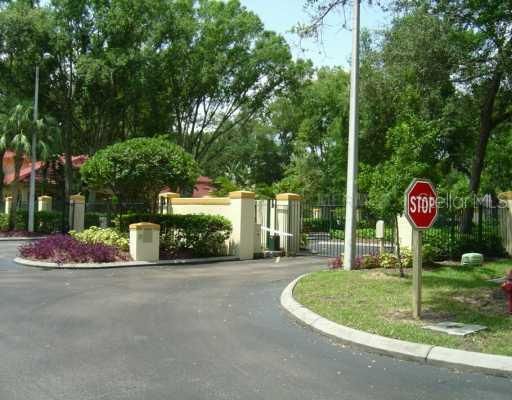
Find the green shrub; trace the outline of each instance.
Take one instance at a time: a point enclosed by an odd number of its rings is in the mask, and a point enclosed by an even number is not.
[[[344,238],[344,230],[335,229],[332,229],[329,231],[330,239],[340,240],[343,240]]]
[[[479,241],[474,232],[470,234],[465,234],[457,233],[457,235],[449,235],[440,228],[433,228],[425,233],[423,244],[431,246],[434,260],[439,261],[449,259],[459,259],[463,253],[470,252],[478,252],[488,256],[498,257],[505,255],[500,236],[498,234],[486,233]]]
[[[62,222],[62,213],[54,211],[39,211],[35,213],[34,226],[36,232],[46,234],[58,232],[61,230]],[[28,226],[28,214],[27,210],[19,210],[16,215],[16,219],[15,230],[27,230]],[[0,213],[0,231],[7,231],[9,227],[8,215],[4,213]]]
[[[100,228],[96,226],[93,226],[81,232],[70,231],[69,234],[80,241],[87,243],[93,244],[98,243],[116,247],[126,252],[129,248],[129,241],[127,235],[121,233],[115,229],[111,228]]]
[[[380,267],[384,268],[388,268],[390,269],[399,267],[398,263],[398,259],[394,254],[390,253],[384,253],[379,256]]]
[[[405,268],[412,268],[413,260],[413,258],[411,250],[406,248],[401,248],[400,251],[402,266]]]
[[[380,264],[382,268],[388,268],[390,269],[395,268],[399,268],[399,262],[398,258],[395,254],[391,253],[383,253],[379,257]],[[413,260],[412,254],[410,250],[406,248],[401,248],[400,251],[402,267],[405,268],[412,268]]]
[[[34,227],[36,232],[48,234],[57,232],[61,231],[63,214],[61,212],[51,211],[39,211],[35,213]]]
[[[229,237],[232,231],[231,223],[224,217],[213,215],[196,214],[180,215],[174,214],[168,215],[141,213],[133,213],[120,216],[116,222],[121,232],[128,232],[130,224],[141,222],[152,222],[160,225],[160,244],[162,252],[171,256],[178,256],[183,253],[198,257],[216,256],[225,254],[225,242]]]
[[[26,231],[28,226],[28,210],[26,209],[18,209],[16,215],[14,230],[19,231]],[[7,223],[4,230],[8,230],[9,229],[9,225],[8,221],[9,217],[7,214],[4,214],[6,219],[7,219]]]
[[[81,178],[92,188],[110,188],[120,201],[140,201],[148,205],[152,204],[156,200],[161,189],[166,186],[170,187],[193,188],[199,173],[199,168],[192,155],[179,146],[163,138],[155,138],[139,137],[116,143],[96,152],[92,157],[87,160],[80,170]]]
[[[437,250],[433,246],[429,244],[425,244],[422,248],[422,257],[423,265],[429,265],[433,264],[436,259],[436,252]]]
[[[9,225],[8,214],[2,213],[0,213],[0,231],[7,231],[9,227]]]
[[[357,269],[371,269],[380,268],[381,266],[380,261],[380,257],[379,256],[375,256],[369,255],[370,256],[365,256],[361,257],[357,260],[356,261]]]
[[[309,233],[310,232],[329,232],[331,229],[340,230],[344,229],[343,219],[327,218],[313,218],[309,217],[303,219],[303,232]]]
[[[101,225],[100,222],[100,218],[105,216],[106,218],[106,213],[94,212],[87,212],[85,213],[84,224],[85,228],[95,227],[99,227]]]

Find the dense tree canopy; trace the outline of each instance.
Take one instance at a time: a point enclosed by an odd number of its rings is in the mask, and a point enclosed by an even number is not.
[[[265,29],[260,19],[237,1],[193,0],[122,0],[109,2],[60,0],[41,2],[14,0],[0,4],[0,114],[7,114],[15,105],[31,103],[35,64],[41,67],[41,114],[56,120],[55,141],[66,158],[65,189],[68,194],[81,186],[69,169],[71,154],[94,154],[107,146],[136,137],[158,137],[160,141],[178,145],[191,154],[203,172],[219,183],[219,192],[237,188],[252,189],[267,197],[279,191],[296,191],[310,198],[329,198],[340,202],[345,189],[349,73],[343,68],[313,68],[310,62],[292,59],[288,45],[281,36]],[[393,213],[401,207],[401,193],[412,176],[431,177],[442,191],[454,191],[462,195],[493,193],[510,189],[508,149],[512,148],[511,28],[512,16],[508,3],[483,0],[392,0],[365,2],[393,10],[393,20],[385,30],[361,34],[360,153],[360,186],[378,213]],[[304,0],[312,18],[310,24],[296,27],[300,34],[311,35],[321,29],[326,15],[335,10],[349,10],[350,0]]]
[[[56,0],[41,3],[18,0],[9,2],[0,8],[0,107],[4,109],[32,98],[35,64],[41,67],[41,112],[54,117],[61,127],[63,150],[66,160],[66,193],[77,189],[69,167],[72,153],[91,154],[109,144],[132,137],[164,135],[168,140],[185,148],[199,162],[206,166],[216,154],[212,149],[218,142],[240,130],[268,105],[272,98],[292,84],[304,68],[301,62],[293,63],[288,46],[282,37],[265,29],[258,16],[241,6],[238,0],[221,1],[207,0],[153,0],[143,1],[127,0],[111,2]]]
[[[123,202],[133,202],[142,201],[155,205],[160,191],[166,187],[175,190],[186,190],[190,191],[193,187],[199,174],[198,166],[191,156],[178,146],[160,138],[136,138],[109,146],[99,151],[81,167],[81,176],[87,184],[96,189],[109,189]]]

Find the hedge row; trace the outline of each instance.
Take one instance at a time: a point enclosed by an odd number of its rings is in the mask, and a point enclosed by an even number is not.
[[[221,216],[199,214],[179,215],[175,214],[167,215],[143,213],[133,213],[122,215],[116,219],[116,224],[118,229],[122,232],[128,232],[130,224],[141,222],[152,222],[160,225],[160,241],[161,251],[170,257],[190,256],[203,257],[225,255],[226,251],[225,241],[229,238],[232,231],[231,223],[225,218]]]
[[[61,231],[62,223],[62,213],[53,211],[39,211],[35,213],[34,226],[36,232],[47,234]],[[28,224],[28,212],[25,210],[19,210],[16,214],[15,230],[27,230]],[[8,214],[0,213],[0,231],[7,231],[9,228],[9,218]]]

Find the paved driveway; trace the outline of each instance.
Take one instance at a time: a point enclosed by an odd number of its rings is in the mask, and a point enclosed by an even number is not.
[[[284,260],[279,263],[263,260],[239,263],[226,263],[203,266],[82,271],[49,271],[14,266],[6,261],[15,247],[0,244],[0,323],[0,400],[10,400],[155,399],[295,399],[444,399],[511,399],[512,380],[475,374],[467,374],[371,354],[333,343],[329,339],[295,323],[279,306],[279,295],[288,282],[301,273],[324,267],[326,259],[302,258]]]

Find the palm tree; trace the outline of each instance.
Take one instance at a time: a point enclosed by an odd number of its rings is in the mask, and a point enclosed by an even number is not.
[[[44,120],[39,120],[35,122],[31,119],[32,108],[21,104],[17,104],[8,116],[0,133],[0,151],[10,150],[14,152],[14,177],[12,195],[12,207],[9,219],[9,225],[10,229],[15,228],[18,203],[19,199],[20,185],[19,181],[21,168],[25,157],[30,155],[31,151],[31,138],[32,130],[35,129],[39,132],[44,131]],[[41,158],[45,159],[48,155],[48,147],[44,140],[39,135],[37,152]]]

